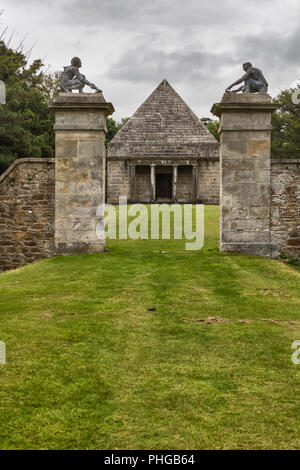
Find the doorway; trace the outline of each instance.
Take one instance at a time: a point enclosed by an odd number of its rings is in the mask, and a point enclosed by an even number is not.
[[[172,174],[166,173],[157,173],[156,176],[156,199],[159,200],[164,200],[171,201],[172,199]]]

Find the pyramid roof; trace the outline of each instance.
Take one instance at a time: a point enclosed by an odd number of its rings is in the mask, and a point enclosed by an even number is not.
[[[140,158],[163,157],[195,157],[208,156],[213,149],[215,153],[219,144],[201,121],[168,82],[165,78],[120,130],[108,145],[108,157],[136,157]]]

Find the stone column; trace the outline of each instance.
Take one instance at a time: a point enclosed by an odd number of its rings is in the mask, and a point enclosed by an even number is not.
[[[131,164],[130,171],[130,201],[132,202],[136,202],[136,166],[133,164]]]
[[[193,203],[197,204],[197,197],[198,179],[198,165],[193,165],[192,170],[192,199]]]
[[[225,93],[221,102],[213,106],[212,113],[220,117],[220,236],[220,252],[234,252],[265,256],[271,256],[273,247],[270,241],[270,162],[271,114],[278,107],[272,103],[270,95],[264,94],[241,94]]]
[[[96,227],[101,218],[97,213],[98,206],[105,202],[105,171],[106,151],[105,146],[106,130],[106,117],[114,111],[112,104],[105,101],[102,93],[91,94],[87,93],[62,93],[48,106],[55,111],[56,152],[55,167],[55,252],[60,255],[80,253],[102,252],[105,248],[105,240],[96,234]]]
[[[156,196],[156,189],[155,172],[155,164],[151,164],[151,181],[150,196],[150,200],[153,204],[155,202]]]
[[[178,171],[178,167],[177,165],[173,165],[173,178],[172,193],[172,198],[173,202],[177,202],[177,185]]]

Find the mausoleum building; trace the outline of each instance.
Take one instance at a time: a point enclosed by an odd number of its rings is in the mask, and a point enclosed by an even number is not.
[[[214,204],[219,204],[219,145],[217,141],[201,121],[165,79],[160,84],[123,127],[108,145],[107,158],[107,201],[114,204],[119,202],[119,196],[126,196],[129,202],[142,202],[146,203],[165,202],[176,202]]]

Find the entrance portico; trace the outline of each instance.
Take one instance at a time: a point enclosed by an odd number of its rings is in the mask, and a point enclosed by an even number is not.
[[[198,200],[197,194],[198,180],[198,163],[188,161],[172,162],[168,161],[152,163],[138,160],[130,162],[130,202],[146,202],[150,203],[163,202],[191,202],[196,203]]]

